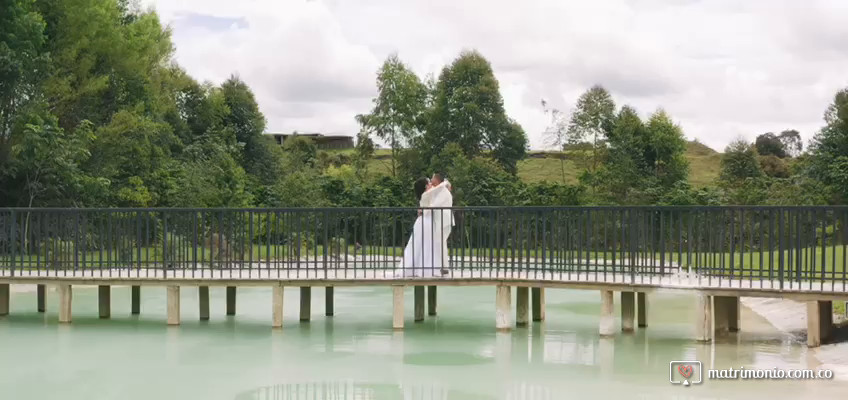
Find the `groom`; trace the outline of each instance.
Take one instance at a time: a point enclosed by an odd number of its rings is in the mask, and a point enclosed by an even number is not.
[[[452,210],[446,209],[434,214],[434,222],[441,225],[441,237],[437,238],[442,242],[442,261],[441,274],[446,276],[449,272],[447,268],[449,257],[447,243],[448,238],[451,232],[454,222]],[[453,205],[450,182],[446,180],[444,174],[436,172],[430,180],[434,188],[444,184],[448,190],[443,190],[438,192],[432,202],[431,207],[438,208],[451,208]]]

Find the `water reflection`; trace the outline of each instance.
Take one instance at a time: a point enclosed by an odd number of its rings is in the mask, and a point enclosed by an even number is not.
[[[235,397],[235,400],[389,400],[494,400],[498,399],[513,400],[551,400],[558,398],[552,389],[543,386],[526,383],[521,383],[509,386],[507,390],[497,395],[478,393],[466,390],[452,388],[437,384],[408,383],[399,384],[364,383],[348,381],[326,382],[290,383],[264,387],[242,393]]]

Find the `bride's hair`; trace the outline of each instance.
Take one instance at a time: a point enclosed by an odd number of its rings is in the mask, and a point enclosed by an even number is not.
[[[421,198],[423,194],[426,190],[429,181],[426,177],[422,177],[417,180],[414,184],[414,192],[415,190],[416,199],[420,201]]]

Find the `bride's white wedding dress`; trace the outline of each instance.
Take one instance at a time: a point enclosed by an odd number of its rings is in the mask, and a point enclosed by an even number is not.
[[[413,226],[413,231],[404,250],[403,257],[399,264],[399,268],[393,275],[407,277],[425,277],[440,276],[443,265],[443,244],[446,238],[439,219],[441,211],[437,210],[423,210],[416,220]],[[425,192],[420,199],[419,206],[423,208],[432,207],[432,200],[434,196],[434,191],[447,189],[437,187]]]

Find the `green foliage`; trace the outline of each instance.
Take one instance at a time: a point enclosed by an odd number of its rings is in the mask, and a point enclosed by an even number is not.
[[[7,142],[11,136],[18,110],[39,97],[38,84],[43,77],[46,64],[48,60],[44,45],[46,40],[44,33],[45,24],[42,17],[36,10],[34,0],[2,0],[0,4],[0,151],[5,152]],[[5,157],[0,153],[0,161]]]
[[[506,116],[498,82],[488,61],[477,51],[465,51],[450,65],[443,69],[435,86],[434,103],[427,115],[427,126],[421,149],[424,157],[428,159],[438,154],[448,143],[455,142],[467,157],[473,158],[487,153],[494,156],[498,163],[507,170],[515,170],[515,164],[526,155],[527,139],[522,130]]]
[[[579,155],[576,159],[589,175],[594,175],[603,162],[606,152],[605,142],[612,132],[615,116],[615,103],[607,90],[599,85],[595,85],[579,97],[567,127],[565,134],[567,144],[588,143],[592,151],[583,153],[574,153]]]
[[[785,161],[777,156],[773,155],[768,155],[766,156],[760,156],[758,160],[763,173],[767,176],[775,178],[789,178],[791,173]]]
[[[756,150],[759,154],[764,156],[769,155],[775,156],[779,158],[784,158],[788,155],[784,144],[778,136],[770,132],[757,136],[755,143]]]
[[[747,179],[757,179],[763,177],[763,172],[758,161],[758,155],[755,147],[741,139],[737,139],[727,146],[721,160],[721,165],[720,182],[725,185],[733,185],[741,182]]]
[[[399,150],[412,144],[420,136],[426,110],[427,88],[407,65],[406,66],[394,53],[388,57],[378,72],[377,79],[378,96],[372,100],[374,104],[372,111],[368,114],[357,115],[356,118],[366,134],[373,134],[389,144],[392,150],[392,176],[396,175],[396,167],[395,162]]]
[[[13,182],[21,182],[21,193],[13,204],[29,207],[53,204],[53,199],[77,197],[85,188],[96,184],[81,170],[80,165],[89,158],[88,144],[94,137],[88,124],[84,124],[72,134],[68,134],[58,126],[56,119],[50,116],[44,117],[38,114],[28,115],[27,124],[14,139],[11,149],[12,161],[5,170],[6,178]]]
[[[825,126],[815,136],[811,142],[810,147],[809,166],[806,172],[810,177],[824,184],[831,193],[841,202],[848,200],[848,152],[848,88],[838,91],[831,106],[830,104],[825,113]]]

